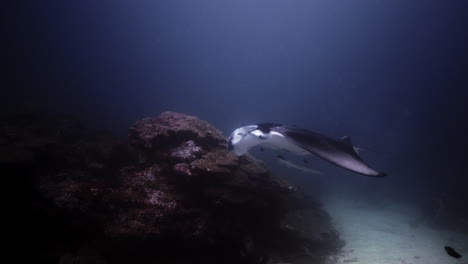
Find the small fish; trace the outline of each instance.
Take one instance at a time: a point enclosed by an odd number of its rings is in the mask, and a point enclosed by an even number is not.
[[[262,147],[260,147],[260,151],[264,152],[262,151],[266,150]]]
[[[304,163],[308,164],[308,160],[304,158],[303,161]]]
[[[455,251],[456,250],[451,247],[447,246],[444,247],[444,248],[449,256],[453,257],[458,259],[462,257],[462,255]]]
[[[278,158],[278,162],[288,167],[289,168],[294,168],[301,171],[308,173],[318,174],[322,174],[322,172],[314,170],[311,169],[294,163],[285,159],[282,155],[278,155],[277,158]]]

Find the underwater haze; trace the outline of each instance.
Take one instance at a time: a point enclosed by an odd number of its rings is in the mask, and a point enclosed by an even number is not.
[[[389,175],[382,178],[370,178],[347,171],[314,158],[306,163],[300,158],[294,162],[321,171],[321,176],[278,164],[275,152],[256,148],[250,152],[263,161],[275,173],[293,182],[304,192],[318,193],[347,240],[346,259],[358,258],[363,263],[403,263],[432,263],[425,256],[438,256],[447,263],[452,260],[442,248],[448,243],[459,251],[468,250],[468,145],[467,107],[468,91],[468,6],[465,1],[343,0],[250,0],[228,1],[203,0],[81,1],[52,1],[12,1],[4,7],[3,28],[5,76],[0,101],[4,113],[24,109],[36,109],[76,116],[90,125],[110,130],[117,135],[126,135],[129,126],[144,117],[155,117],[167,110],[196,116],[220,129],[226,137],[238,127],[265,122],[274,122],[312,130],[336,139],[349,135],[354,145],[366,149],[359,153],[373,167]],[[423,247],[403,260],[404,249],[396,249],[398,243],[381,245],[393,256],[385,259],[370,258],[362,234],[371,234],[372,225],[359,227],[351,224],[364,221],[359,215],[371,219],[397,219],[386,226],[396,238],[413,241],[415,236],[404,236],[410,232],[454,232],[457,237]],[[420,211],[438,219],[426,211],[443,210],[451,220],[441,230],[427,223],[427,230],[419,226]],[[382,235],[367,239],[378,245]],[[347,222],[354,231],[364,228],[355,234],[347,231]]]

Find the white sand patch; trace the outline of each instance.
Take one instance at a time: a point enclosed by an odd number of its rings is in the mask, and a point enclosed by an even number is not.
[[[362,202],[358,203],[341,198],[325,201],[324,205],[334,220],[336,226],[342,237],[347,243],[343,250],[343,254],[339,258],[337,263],[393,264],[448,264],[452,263],[463,264],[468,264],[468,235],[460,234],[443,230],[432,229],[422,225],[417,228],[411,228],[409,222],[414,219],[419,212],[407,206],[388,206],[381,208],[366,205]],[[464,256],[460,261],[447,255],[444,248],[448,244]]]

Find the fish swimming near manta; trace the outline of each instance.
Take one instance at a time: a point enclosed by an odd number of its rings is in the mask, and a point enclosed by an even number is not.
[[[298,155],[306,155],[313,154],[338,166],[359,174],[372,177],[382,177],[387,175],[370,167],[363,161],[355,147],[353,146],[349,137],[343,137],[340,141],[315,132],[307,130],[275,123],[260,123],[262,124],[244,126],[234,130],[228,139],[228,148],[233,151],[236,155],[240,156],[246,153],[253,147],[259,145],[275,149],[280,149]]]
[[[457,259],[462,258],[462,255],[458,253],[455,249],[449,246],[445,246],[444,248],[448,255],[452,257],[457,258]]]
[[[286,159],[281,155],[277,155],[277,159],[279,163],[284,165],[288,167],[289,168],[293,168],[301,171],[307,173],[318,174],[322,174],[322,172],[308,168],[292,162]]]

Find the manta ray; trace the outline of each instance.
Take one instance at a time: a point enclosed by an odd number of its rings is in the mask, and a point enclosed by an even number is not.
[[[318,133],[304,129],[284,125],[275,123],[260,123],[262,124],[244,126],[234,130],[228,139],[228,149],[232,150],[238,156],[245,154],[253,147],[259,145],[271,148],[284,150],[293,154],[300,155],[306,155],[313,154],[340,167],[359,174],[372,177],[382,177],[386,175],[385,173],[375,170],[365,163],[358,153],[358,148],[353,146],[349,137],[344,137],[339,140],[334,139]]]

